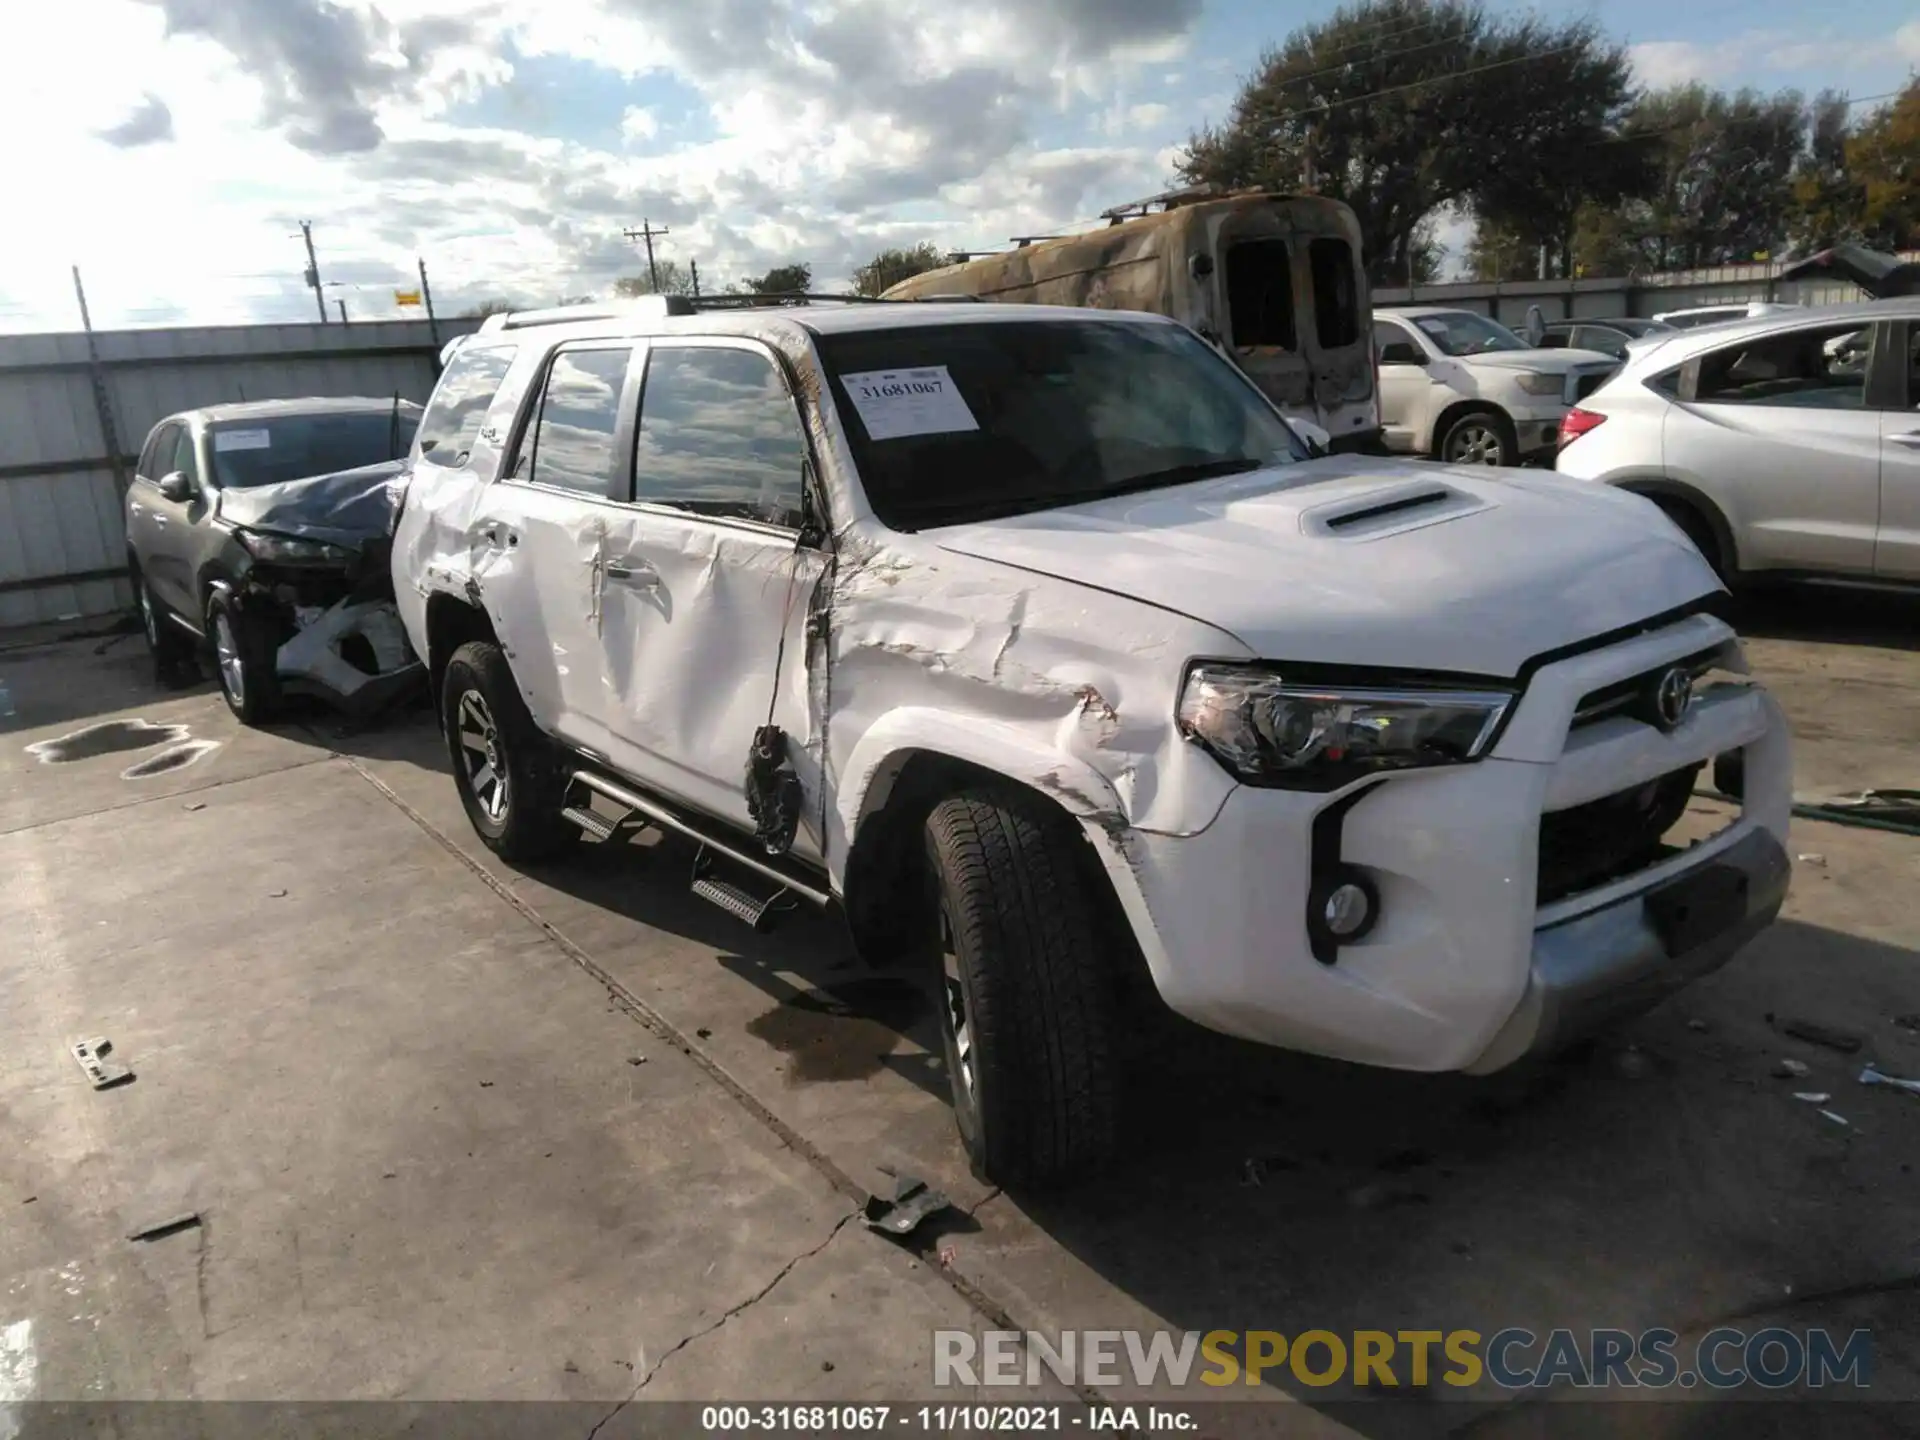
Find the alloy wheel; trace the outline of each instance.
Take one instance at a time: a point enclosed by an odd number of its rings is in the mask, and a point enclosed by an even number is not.
[[[215,649],[223,687],[232,701],[237,705],[244,703],[246,696],[246,679],[244,662],[229,616],[223,610],[214,619]]]
[[[939,937],[942,971],[941,980],[946,1022],[951,1036],[958,1089],[971,1101],[976,1078],[969,1013],[949,908],[943,901],[938,908]]]
[[[1456,428],[1449,437],[1447,459],[1450,463],[1500,466],[1504,463],[1504,447],[1502,439],[1496,428],[1488,424],[1473,423]]]
[[[476,803],[489,821],[498,824],[506,815],[508,803],[508,782],[498,729],[483,696],[476,690],[469,689],[462,694],[457,707],[460,753],[467,785]]]

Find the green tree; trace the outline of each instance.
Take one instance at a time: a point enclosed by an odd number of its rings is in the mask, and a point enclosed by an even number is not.
[[[922,273],[943,267],[949,263],[947,255],[930,242],[923,242],[909,248],[895,248],[884,250],[854,272],[853,292],[861,296],[878,297],[893,286]]]
[[[1466,267],[1471,278],[1482,281],[1511,281],[1536,279],[1539,273],[1539,247],[1500,223],[1485,216],[1476,216],[1474,230],[1466,253]]]
[[[1866,242],[1882,250],[1897,251],[1920,246],[1920,79],[1911,80],[1896,99],[1860,124],[1846,144],[1846,166],[1862,187],[1861,234]]]
[[[734,288],[732,293],[772,295],[805,293],[810,290],[812,283],[811,265],[805,262],[796,262],[772,268],[763,275],[746,277]]]
[[[1685,269],[1748,261],[1778,251],[1786,241],[1794,211],[1793,174],[1802,156],[1809,110],[1798,92],[1786,91],[1768,97],[1748,89],[1729,95],[1694,84],[1651,94],[1640,100],[1628,128],[1633,133],[1658,139],[1656,185],[1647,203],[1629,209],[1641,256],[1650,269]]]
[[[659,281],[657,292],[651,275],[646,273],[619,278],[614,283],[614,294],[622,298],[633,298],[658,293],[666,295],[689,295],[695,292],[692,273],[675,260],[667,259],[654,262]]]
[[[1792,182],[1793,208],[1790,224],[1791,237],[1796,248],[1809,251],[1861,237],[1865,203],[1864,187],[1850,171],[1847,152],[1851,132],[1848,101],[1833,91],[1822,92],[1811,105],[1809,142],[1796,167]]]
[[[1582,199],[1583,159],[1627,107],[1631,74],[1624,53],[1585,21],[1555,24],[1533,18],[1495,19],[1467,0],[1355,0],[1322,22],[1301,28],[1260,57],[1224,124],[1193,134],[1181,170],[1188,182],[1289,191],[1306,188],[1344,200],[1358,215],[1375,283],[1404,285],[1410,264],[1418,275],[1421,224],[1446,204],[1471,202],[1515,225],[1544,178],[1554,189],[1545,205],[1555,244],[1564,252]]]

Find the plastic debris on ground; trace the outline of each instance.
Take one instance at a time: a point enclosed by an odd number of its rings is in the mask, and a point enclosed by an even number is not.
[[[1822,1109],[1819,1115],[1834,1123],[1846,1127],[1850,1127],[1850,1122],[1840,1115],[1830,1110]]]
[[[862,1223],[869,1229],[897,1236],[906,1236],[928,1217],[950,1208],[952,1203],[943,1193],[932,1189],[920,1178],[908,1175],[895,1175],[892,1198],[870,1195],[861,1212]]]
[[[1829,1092],[1796,1092],[1793,1097],[1798,1101],[1819,1105],[1825,1105],[1832,1099]]]
[[[1893,1087],[1920,1097],[1920,1080],[1900,1078],[1885,1075],[1869,1064],[1859,1075],[1859,1083],[1866,1085],[1876,1085]]]
[[[1810,1067],[1803,1062],[1789,1058],[1783,1058],[1774,1065],[1772,1073],[1776,1078],[1804,1078],[1810,1074]]]
[[[113,1048],[111,1042],[103,1036],[71,1042],[70,1051],[94,1089],[99,1090],[127,1082],[134,1078],[132,1070],[117,1061],[105,1058]]]
[[[1827,860],[1824,854],[1814,853],[1803,853],[1796,857],[1798,862],[1804,864],[1816,867],[1823,868],[1827,865]]]

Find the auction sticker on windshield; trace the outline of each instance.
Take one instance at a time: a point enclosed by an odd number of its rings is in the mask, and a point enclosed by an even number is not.
[[[979,425],[944,365],[919,368],[863,372],[841,376],[842,383],[858,411],[870,438],[874,441],[977,430]]]
[[[270,432],[264,428],[222,430],[214,433],[213,444],[216,452],[268,449],[271,445]]]

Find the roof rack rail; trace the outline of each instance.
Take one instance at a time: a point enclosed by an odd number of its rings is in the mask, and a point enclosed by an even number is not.
[[[673,298],[686,300],[693,309],[757,308],[767,306],[793,306],[820,303],[855,304],[897,303],[883,301],[878,298],[853,294],[834,294],[810,292],[754,292]]]
[[[638,316],[662,316],[689,315],[696,312],[689,297],[670,295],[649,295],[623,300],[593,304],[569,305],[495,314],[483,322],[479,333],[486,333],[592,320],[632,318]]]

